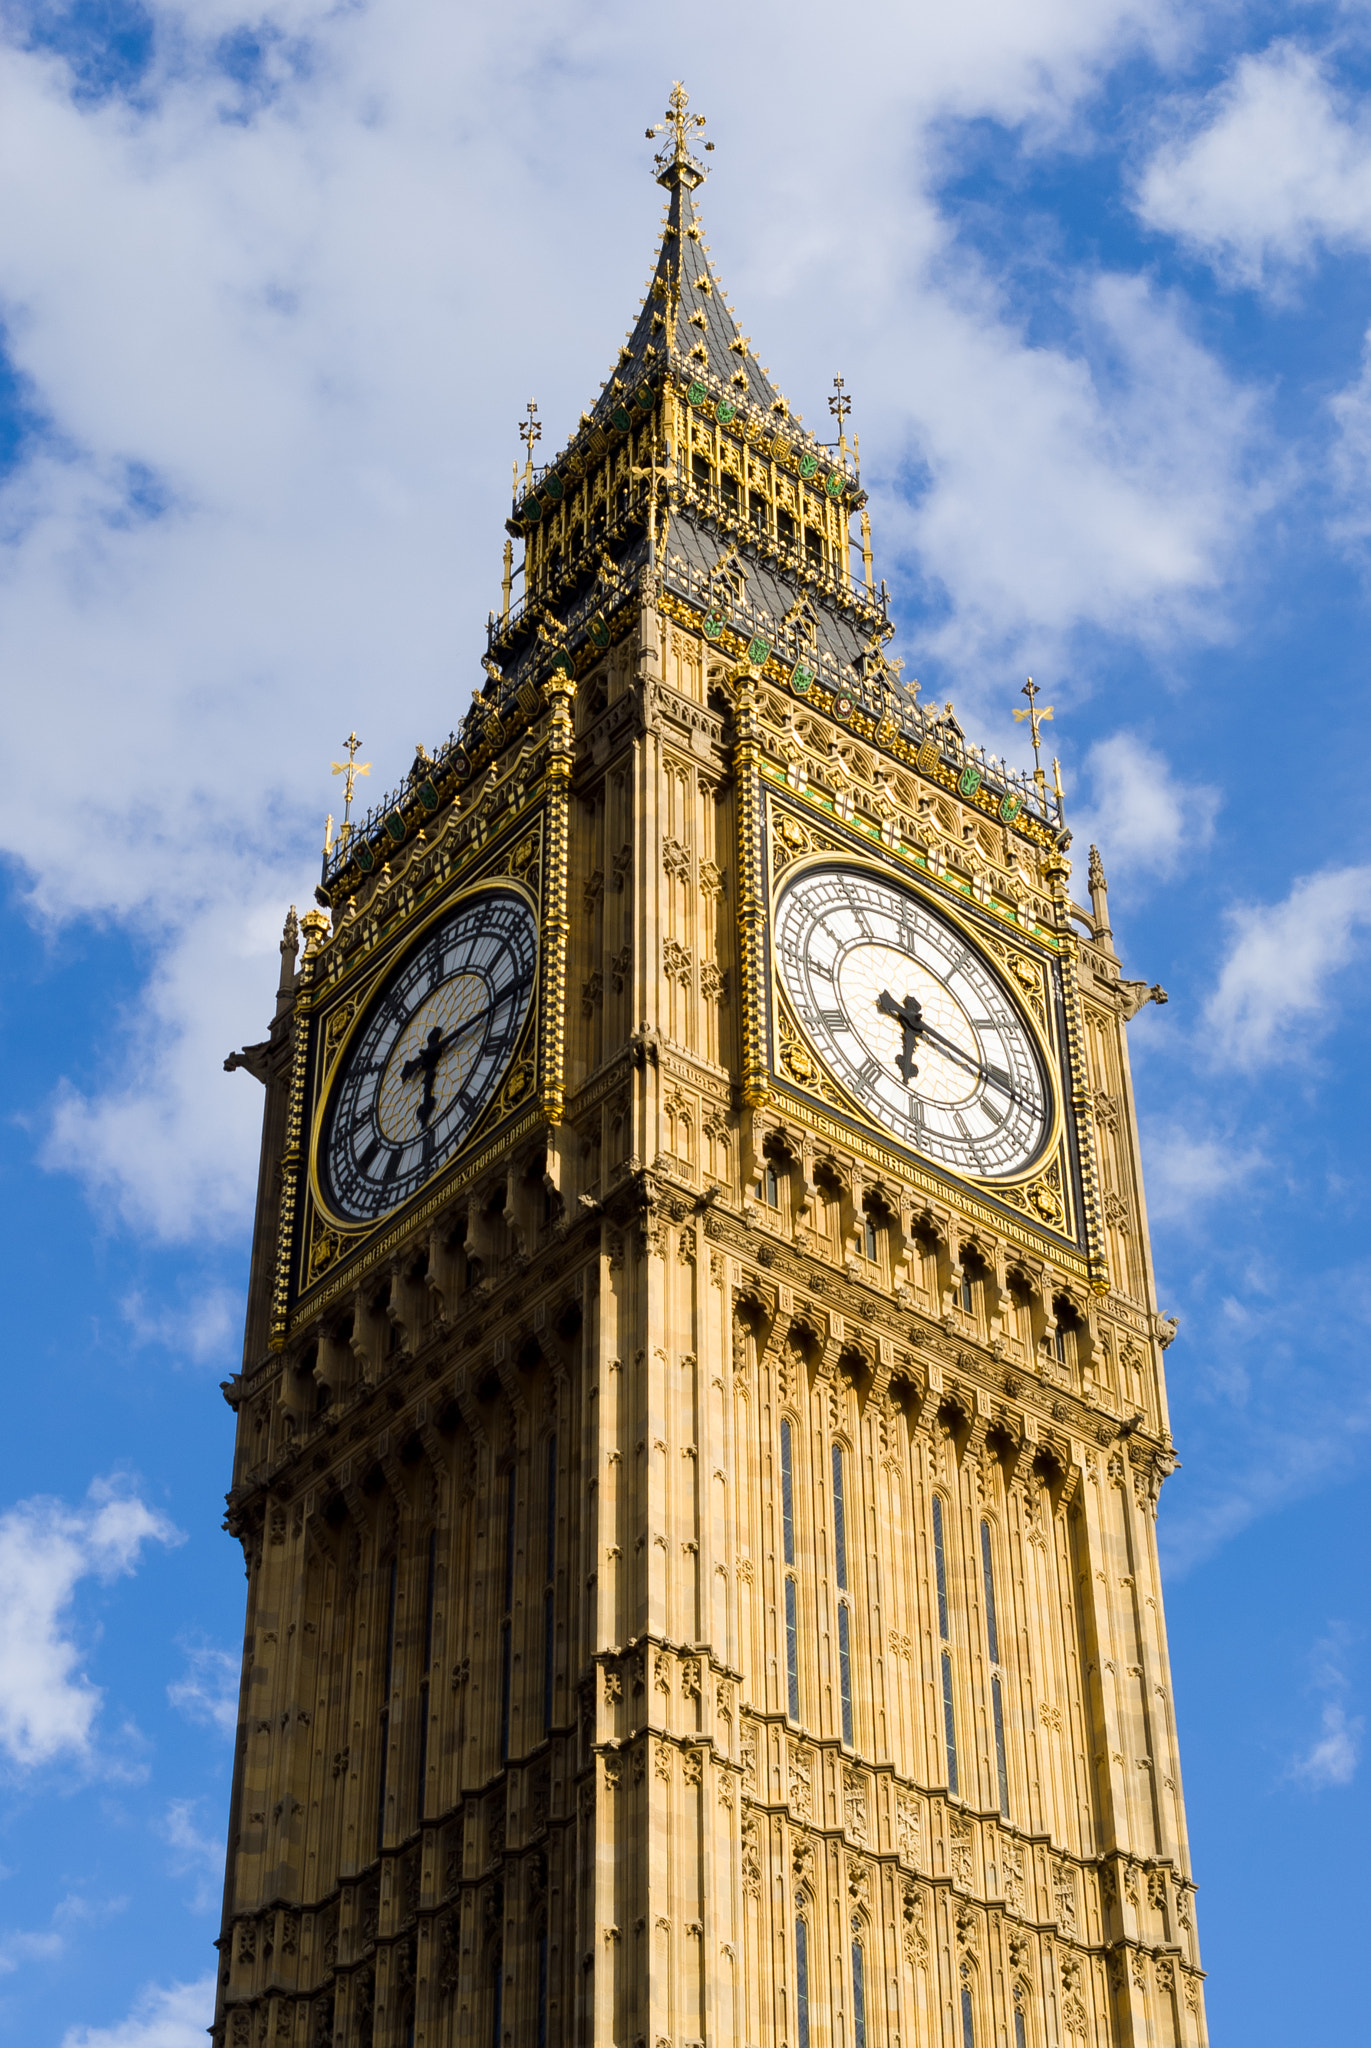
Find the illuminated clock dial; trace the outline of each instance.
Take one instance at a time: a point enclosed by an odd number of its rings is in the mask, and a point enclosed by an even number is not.
[[[516,1049],[532,997],[537,954],[537,921],[525,901],[509,890],[493,890],[464,901],[436,923],[388,975],[344,1053],[322,1120],[318,1153],[321,1193],[330,1212],[344,1221],[367,1222],[384,1215],[415,1193],[456,1150],[496,1091]]]
[[[1043,1147],[1051,1118],[1046,1076],[1030,1032],[995,971],[958,930],[908,889],[859,869],[836,866],[807,872],[786,887],[777,909],[774,938],[778,969],[796,1017],[837,1080],[877,1122],[914,1149],[954,1171],[985,1179],[1013,1176],[1028,1166]]]

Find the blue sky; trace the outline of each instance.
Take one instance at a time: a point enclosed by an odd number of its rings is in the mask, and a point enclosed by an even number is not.
[[[0,667],[4,679],[3,1148],[9,1407],[0,1458],[0,2040],[38,2048],[189,2048],[208,2017],[243,1580],[219,1519],[233,1420],[216,1387],[235,1365],[261,1098],[222,1058],[266,1026],[285,905],[308,901],[342,739],[355,723],[382,789],[466,710],[497,585],[515,422],[533,391],[555,445],[600,387],[650,268],[659,206],[641,133],[682,73],[718,144],[703,201],[717,267],[776,381],[814,424],[835,371],[846,376],[907,672],[998,752],[1023,747],[1008,714],[1027,671],[1046,686],[1079,854],[1100,842],[1127,970],[1170,991],[1131,1025],[1162,1308],[1183,1320],[1167,1362],[1181,1468],[1165,1487],[1160,1522],[1213,2039],[1283,2047],[1309,2030],[1308,1956],[1319,1955],[1318,2031],[1344,2041],[1366,2032],[1357,1972],[1366,1914],[1368,1327],[1365,1023],[1371,870],[1365,807],[1371,543],[1371,17],[1365,7],[970,0],[951,8],[699,5],[684,25],[620,5],[461,7],[425,0],[7,3],[0,15]]]

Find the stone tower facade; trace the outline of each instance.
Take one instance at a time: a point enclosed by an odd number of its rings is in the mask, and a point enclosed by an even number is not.
[[[490,626],[485,682],[460,730],[330,851],[316,909],[288,923],[271,1034],[233,1059],[266,1083],[262,1166],[228,1526],[245,1547],[248,1606],[214,2040],[228,2048],[1093,2048],[1203,2043],[1202,1992],[1153,1520],[1172,1454],[1136,1132],[1124,1026],[1151,991],[1122,973],[1093,856],[1089,910],[1072,900],[1059,794],[994,762],[901,681],[852,460],[805,431],[737,328],[701,238],[691,114],[675,92],[657,169],[669,203],[648,296],[603,393],[554,462],[527,470],[509,521],[525,583]]]

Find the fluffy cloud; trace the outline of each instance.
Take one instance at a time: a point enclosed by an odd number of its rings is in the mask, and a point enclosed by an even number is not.
[[[1146,1185],[1148,1212],[1153,1223],[1182,1221],[1195,1216],[1221,1196],[1233,1197],[1247,1190],[1266,1172],[1268,1163],[1260,1148],[1230,1138],[1220,1139],[1196,1134],[1178,1123],[1147,1130],[1145,1137]]]
[[[205,2033],[214,2013],[215,1981],[213,1971],[194,1983],[147,1987],[140,1995],[127,2018],[110,2026],[79,2026],[65,2031],[60,2048],[203,2048]]]
[[[162,1819],[159,1830],[170,1849],[173,1874],[193,1880],[190,1908],[198,1912],[208,1911],[219,1902],[222,1895],[225,1843],[222,1835],[208,1835],[201,1831],[196,1820],[197,1800],[179,1799],[170,1803]]]
[[[1078,849],[1098,843],[1111,884],[1127,884],[1133,876],[1170,876],[1209,844],[1221,797],[1211,786],[1181,782],[1162,753],[1136,734],[1123,730],[1093,745],[1084,762],[1089,798],[1087,807],[1069,813]]]
[[[136,1568],[144,1543],[180,1541],[172,1526],[133,1495],[97,1481],[84,1507],[74,1508],[55,1500],[35,1497],[0,1514],[0,1638],[6,1646],[0,1665],[0,1746],[15,1766],[30,1768],[66,1756],[87,1760],[92,1753],[95,1722],[102,1695],[80,1669],[81,1653],[73,1633],[72,1603],[80,1582],[91,1577],[107,1582]]]
[[[1348,1714],[1344,1701],[1351,1685],[1346,1665],[1350,1631],[1336,1623],[1314,1648],[1314,1689],[1325,1696],[1320,1715],[1319,1732],[1309,1746],[1297,1753],[1290,1766],[1290,1776],[1314,1790],[1350,1785],[1356,1775],[1365,1718]]]
[[[187,1667],[185,1675],[167,1688],[169,1702],[191,1720],[213,1727],[225,1736],[232,1736],[237,1726],[238,1698],[241,1667],[237,1657],[208,1644],[191,1644],[186,1647]]]
[[[99,1073],[75,1072],[56,1100],[45,1156],[136,1226],[172,1237],[236,1230],[251,1200],[260,1099],[247,1077],[219,1071],[229,1046],[261,1035],[274,988],[274,941],[287,900],[308,898],[341,734],[356,722],[383,786],[464,712],[499,571],[500,523],[518,405],[535,388],[555,443],[598,387],[651,252],[655,211],[639,124],[660,106],[679,52],[671,19],[534,0],[500,16],[394,0],[350,8],[277,0],[262,10],[152,0],[152,63],[133,97],[82,91],[52,49],[0,45],[0,176],[26,203],[0,210],[0,310],[35,426],[0,494],[0,659],[13,682],[11,797],[0,826],[39,917],[116,919],[154,958],[147,988]],[[815,294],[841,313],[845,365],[868,420],[867,472],[881,500],[877,547],[942,594],[944,651],[972,664],[1083,625],[1157,638],[1210,602],[1254,507],[1251,407],[1194,340],[1174,305],[1137,278],[1060,279],[1061,341],[1044,346],[968,257],[935,199],[949,117],[1013,123],[1026,138],[1060,136],[1113,62],[1171,32],[1168,6],[1094,0],[990,0],[922,16],[884,0],[837,51],[819,5],[744,13],[706,6],[700,41],[725,33],[732,61],[697,86],[721,145],[708,208],[741,310],[795,401],[815,407],[833,372],[834,319],[814,320]],[[764,64],[777,108],[797,103],[821,47],[835,103],[860,93],[865,112],[859,189],[827,190],[760,120],[746,80]],[[233,76],[222,39],[246,23]],[[924,480],[911,510],[905,464]]]
[[[1217,1056],[1243,1068],[1304,1059],[1310,1043],[1335,1022],[1329,983],[1358,956],[1371,915],[1371,866],[1354,866],[1317,873],[1297,880],[1285,900],[1277,904],[1240,906],[1229,913],[1230,944],[1204,1013]]]
[[[1284,271],[1309,261],[1319,247],[1371,247],[1371,122],[1337,94],[1319,57],[1291,42],[1281,42],[1262,53],[1241,57],[1230,79],[1214,93],[1181,109],[1179,131],[1155,154],[1139,185],[1138,208],[1150,226],[1181,237],[1226,273],[1246,283],[1279,282]]]

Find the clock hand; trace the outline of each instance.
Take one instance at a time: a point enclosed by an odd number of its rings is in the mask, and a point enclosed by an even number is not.
[[[1022,1099],[1007,1080],[982,1062],[974,1060],[953,1041],[926,1022],[917,1000],[909,995],[901,1005],[885,990],[877,1000],[877,1009],[901,1024],[903,1035],[902,1050],[895,1063],[907,1085],[918,1074],[918,1068],[913,1059],[913,1050],[920,1036],[930,1039],[969,1070],[993,1083],[1014,1102],[1022,1106]]]
[[[920,1005],[915,998],[907,996],[903,1005],[898,1004],[888,991],[883,991],[877,1002],[877,1009],[900,1023],[902,1030],[902,1049],[896,1060],[896,1065],[907,1084],[911,1083],[919,1071],[913,1057],[919,1033],[927,1028],[924,1024]]]
[[[1026,1106],[1010,1081],[996,1070],[966,1054],[956,1043],[925,1023],[922,1027],[923,1034],[934,1041],[945,1054],[953,1057],[969,1070],[983,1077],[998,1088],[1013,1102],[1021,1106]]]
[[[406,1083],[422,1071],[424,1083],[420,1102],[416,1109],[416,1117],[421,1126],[426,1128],[436,1106],[434,1084],[437,1068],[442,1058],[459,1040],[485,1021],[488,1013],[482,1012],[445,1036],[436,1024],[430,1031],[421,1052],[405,1062],[401,1070],[401,1080]]]

